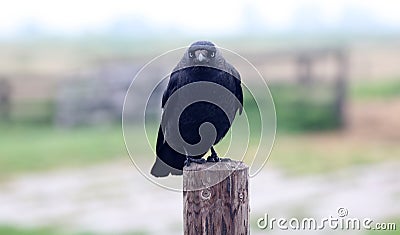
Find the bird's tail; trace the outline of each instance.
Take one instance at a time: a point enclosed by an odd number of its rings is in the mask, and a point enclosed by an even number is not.
[[[182,171],[186,158],[184,155],[177,152],[170,147],[168,143],[164,141],[164,136],[160,126],[157,139],[156,150],[157,157],[155,162],[151,170],[151,174],[156,177],[165,177],[170,174],[175,175],[182,175]]]
[[[155,162],[151,170],[151,174],[156,177],[165,177],[169,175],[169,174],[176,175],[182,175],[182,170],[179,170],[172,167],[168,165],[161,160],[157,157]]]

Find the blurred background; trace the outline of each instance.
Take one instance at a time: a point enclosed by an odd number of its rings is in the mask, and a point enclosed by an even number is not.
[[[337,208],[342,207],[349,209],[349,217],[370,218],[376,222],[397,222],[397,231],[317,231],[316,234],[398,234],[400,223],[400,177],[398,173],[400,149],[400,3],[396,1],[351,0],[321,1],[304,0],[258,1],[206,1],[189,2],[181,0],[163,1],[55,1],[39,0],[30,2],[17,0],[3,3],[0,12],[0,235],[35,235],[154,234],[182,234],[182,195],[153,185],[138,173],[126,153],[121,127],[121,112],[125,94],[135,74],[150,60],[165,51],[188,45],[197,40],[210,40],[245,57],[257,67],[268,84],[275,102],[278,122],[275,144],[267,165],[250,183],[251,234],[282,234],[279,230],[266,231],[258,229],[255,222],[266,213],[273,217],[321,217],[337,216]],[[132,151],[144,161],[152,162],[154,158],[145,145]],[[130,123],[134,127],[140,117],[133,106],[127,109]],[[156,79],[173,68],[160,66],[147,78]],[[245,108],[250,114],[257,110],[253,101],[245,95]],[[246,84],[251,87],[253,78],[246,77]],[[290,231],[307,235],[314,231]],[[137,102],[146,102],[138,93]]]

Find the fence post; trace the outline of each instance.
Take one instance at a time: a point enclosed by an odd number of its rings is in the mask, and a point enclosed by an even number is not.
[[[345,120],[345,106],[347,85],[348,67],[348,57],[347,53],[343,50],[338,50],[336,53],[336,58],[338,66],[338,72],[336,80],[336,88],[335,90],[336,94],[335,107],[334,105],[335,110],[335,114],[337,119],[339,122],[339,126],[343,128],[346,125]]]
[[[312,55],[308,55],[301,53],[303,54],[298,55],[297,60],[297,73],[298,80],[301,85],[310,85],[311,82],[313,78],[312,70],[313,66]]]
[[[248,170],[248,166],[241,162],[232,160],[215,163],[211,163],[199,164],[193,163],[188,167],[184,167],[183,172],[183,191],[184,213],[184,235],[204,234],[233,235],[240,235],[249,234],[249,207],[248,184],[249,179]]]
[[[10,101],[11,97],[11,88],[10,81],[2,78],[0,78],[0,121],[10,121],[11,111],[11,105]]]

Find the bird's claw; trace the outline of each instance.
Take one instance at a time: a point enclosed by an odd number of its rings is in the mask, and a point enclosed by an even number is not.
[[[227,162],[232,160],[229,158],[221,158],[216,155],[217,154],[212,154],[207,158],[207,162]]]
[[[214,154],[210,155],[207,159],[207,162],[218,162],[222,160],[216,155],[212,155]]]
[[[191,163],[193,163],[202,164],[206,162],[206,160],[202,158],[198,159],[194,159],[194,158],[187,157],[184,163],[185,165],[185,166],[189,167]]]
[[[210,156],[207,158],[207,162],[228,162],[232,160],[229,158],[225,158],[215,157],[217,158]]]
[[[207,162],[220,162],[221,160],[218,156],[216,152],[212,146],[211,149],[211,155],[207,158]]]
[[[220,161],[222,162],[226,162],[233,161],[229,158],[220,158]]]

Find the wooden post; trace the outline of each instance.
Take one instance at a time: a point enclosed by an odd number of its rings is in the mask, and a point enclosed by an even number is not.
[[[298,75],[298,80],[301,85],[310,85],[310,84],[312,80],[312,65],[313,67],[312,58],[311,60],[312,55],[310,55],[300,54],[297,59],[297,63],[298,71],[297,69]]]
[[[193,163],[188,167],[184,167],[183,172],[183,189],[184,211],[184,235],[210,234],[221,235],[238,235],[249,234],[249,208],[248,185],[248,166],[241,162],[232,160],[215,163],[211,163],[199,164]]]
[[[4,79],[0,78],[0,121],[10,121],[11,111],[11,105],[10,101],[11,97],[11,86],[9,80]]]
[[[339,122],[339,126],[343,128],[344,126],[345,128],[345,106],[347,85],[348,67],[348,57],[346,52],[342,50],[338,50],[336,54],[336,58],[338,65],[338,72],[336,80],[336,99],[334,109],[335,107],[335,113],[336,117]]]

